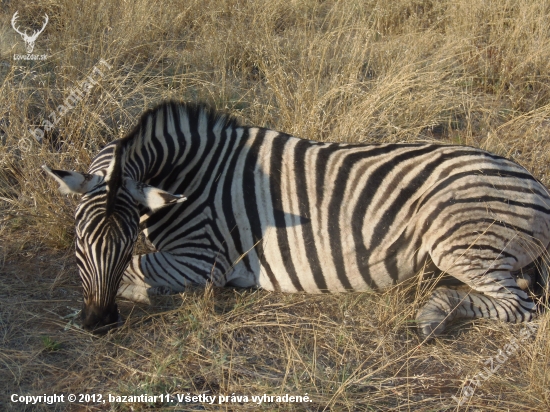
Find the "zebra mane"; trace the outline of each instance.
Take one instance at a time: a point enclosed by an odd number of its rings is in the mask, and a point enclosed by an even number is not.
[[[134,128],[123,138],[113,142],[114,147],[111,161],[109,164],[105,178],[107,185],[106,217],[113,213],[116,202],[118,192],[123,183],[124,175],[124,159],[123,155],[126,147],[130,146],[140,135],[147,126],[147,122],[152,118],[155,119],[160,112],[165,112],[171,109],[175,114],[179,111],[185,112],[191,123],[202,117],[207,119],[207,128],[221,127],[221,129],[239,127],[240,125],[237,119],[227,114],[217,110],[206,103],[192,103],[170,100],[159,104],[143,113]]]
[[[147,123],[151,116],[155,119],[158,114],[169,109],[175,111],[182,109],[190,120],[197,119],[203,115],[207,120],[208,129],[210,129],[217,125],[223,128],[232,127],[237,127],[241,126],[237,119],[230,115],[218,110],[209,104],[204,102],[195,103],[172,100],[168,100],[157,105],[143,113],[134,128],[122,139],[123,145],[130,144],[133,139],[137,137],[142,130],[145,130]]]
[[[112,159],[109,165],[105,179],[107,183],[107,191],[106,210],[105,214],[108,218],[113,212],[117,197],[118,192],[123,182],[123,163],[122,159],[123,145],[122,139],[115,143]]]

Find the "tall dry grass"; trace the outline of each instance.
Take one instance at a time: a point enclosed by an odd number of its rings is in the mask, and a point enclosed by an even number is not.
[[[40,164],[83,171],[103,144],[128,132],[140,112],[164,99],[203,100],[240,118],[244,123],[271,127],[303,137],[326,141],[375,142],[428,140],[477,146],[513,158],[549,186],[550,36],[550,1],[471,1],[275,0],[270,2],[229,0],[147,1],[85,1],[49,0],[41,3],[13,1],[0,4],[0,274],[0,307],[2,408],[23,409],[7,400],[11,393],[93,392],[126,394],[209,391],[213,394],[311,394],[312,404],[263,404],[263,410],[458,410],[452,396],[522,328],[482,320],[459,325],[433,345],[421,345],[411,320],[420,301],[399,290],[380,295],[312,296],[283,296],[260,292],[198,290],[157,308],[123,307],[128,326],[103,338],[93,338],[75,328],[63,329],[79,305],[79,286],[71,250],[75,199],[61,197],[40,172]],[[537,320],[540,329],[468,401],[469,410],[550,410],[549,316]],[[76,86],[93,73],[94,66],[102,71],[98,84],[45,135],[42,145],[27,132],[40,126]],[[24,43],[9,25],[14,11],[19,11],[21,27],[38,27],[45,12],[50,18],[46,31],[37,39],[34,54],[48,54],[47,61],[14,61],[13,54],[25,54]],[[89,410],[143,409],[144,405],[88,405]],[[178,406],[177,410],[200,409],[200,405]],[[52,409],[80,409],[66,404]],[[228,405],[226,410],[255,407]],[[111,67],[99,66],[101,58]],[[219,406],[201,406],[216,411]]]

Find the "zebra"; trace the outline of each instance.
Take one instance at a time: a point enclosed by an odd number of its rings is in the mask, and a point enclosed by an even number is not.
[[[77,263],[83,287],[82,326],[92,331],[108,330],[119,318],[115,296],[146,303],[151,295],[182,292],[191,284],[259,288],[280,292],[330,293],[387,289],[416,275],[427,263],[465,284],[467,288],[437,287],[415,317],[422,337],[440,336],[448,322],[456,318],[493,318],[515,323],[532,320],[537,309],[526,288],[533,283],[518,277],[517,273],[546,252],[550,242],[550,195],[546,188],[523,167],[503,157],[473,147],[425,143],[403,144],[361,144],[329,143],[302,139],[267,128],[241,126],[236,119],[202,104],[167,101],[143,113],[135,128],[124,137],[107,144],[93,160],[87,173],[42,168],[59,183],[61,193],[82,195],[75,213]],[[133,248],[141,231],[156,251],[132,256]]]

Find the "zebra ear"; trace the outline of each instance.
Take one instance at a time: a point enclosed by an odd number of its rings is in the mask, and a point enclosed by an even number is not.
[[[127,178],[125,181],[125,186],[138,204],[147,207],[153,211],[155,211],[163,207],[173,204],[185,201],[187,198],[182,195],[175,195],[152,186]]]
[[[85,194],[91,190],[101,182],[102,176],[91,174],[84,174],[77,172],[61,170],[53,170],[43,164],[42,169],[45,171],[59,183],[59,189],[62,194]]]

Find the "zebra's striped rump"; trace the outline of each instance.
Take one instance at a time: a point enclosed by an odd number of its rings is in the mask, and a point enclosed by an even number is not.
[[[531,320],[535,305],[518,285],[515,273],[545,253],[550,241],[550,197],[546,188],[522,167],[502,157],[472,147],[411,144],[351,145],[308,141],[264,128],[238,126],[236,121],[200,105],[168,102],[144,113],[135,129],[122,139],[112,142],[96,156],[87,174],[59,171],[50,172],[64,191],[85,194],[77,212],[77,250],[86,306],[104,308],[113,303],[115,294],[138,301],[146,301],[151,293],[183,291],[188,283],[257,287],[285,292],[327,293],[387,288],[414,276],[430,260],[441,270],[464,282],[471,290],[438,288],[416,317],[423,334],[441,333],[447,321],[456,317],[490,317],[515,322]],[[130,257],[131,249],[140,227],[156,252]],[[189,201],[180,204],[182,198],[170,193],[185,193]]]

